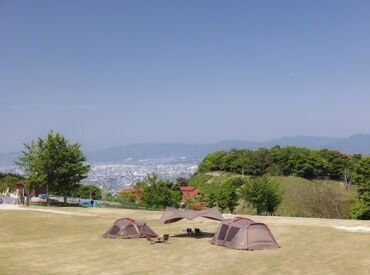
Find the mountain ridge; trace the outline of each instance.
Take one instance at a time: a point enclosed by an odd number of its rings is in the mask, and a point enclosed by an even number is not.
[[[219,150],[229,150],[233,148],[242,149],[242,148],[254,150],[258,148],[265,147],[269,148],[275,145],[286,146],[291,146],[306,147],[312,149],[326,148],[340,151],[344,153],[358,153],[366,155],[370,155],[370,134],[357,134],[345,138],[329,137],[301,136],[284,137],[263,142],[244,140],[226,140],[218,142],[202,144],[180,143],[157,143],[131,144],[114,147],[93,151],[88,154],[89,161],[122,161],[128,158],[137,158],[135,159],[146,158],[183,157],[197,159],[201,159],[211,152]]]
[[[366,155],[370,155],[370,134],[358,134],[343,138],[331,137],[299,136],[283,137],[262,142],[245,140],[224,140],[219,142],[202,144],[184,143],[179,142],[145,143],[130,144],[118,146],[92,151],[87,153],[88,162],[121,162],[130,159],[148,159],[171,158],[180,158],[201,160],[208,154],[214,151],[221,150],[229,150],[233,148],[242,149],[242,148],[254,150],[263,147],[269,148],[275,145],[286,146],[291,146],[306,147],[312,149],[326,148],[339,151],[345,153],[358,153]],[[18,152],[12,152],[10,153],[0,153],[0,164],[5,165],[9,165],[14,164],[14,160],[21,154]]]

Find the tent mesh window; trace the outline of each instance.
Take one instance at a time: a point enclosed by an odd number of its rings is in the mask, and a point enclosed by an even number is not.
[[[118,226],[113,226],[109,233],[109,234],[113,235],[117,235],[119,233],[120,229]]]
[[[220,230],[218,237],[219,240],[224,240],[228,229],[228,225],[223,224]]]
[[[137,234],[137,230],[136,229],[133,225],[128,225],[130,226],[127,226],[125,231],[126,231],[129,236],[135,235]]]
[[[229,230],[229,232],[226,238],[227,239],[225,240],[230,242],[235,236],[238,232],[240,228],[231,226]]]

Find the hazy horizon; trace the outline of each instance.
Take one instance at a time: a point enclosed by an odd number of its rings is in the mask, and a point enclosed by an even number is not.
[[[320,138],[324,139],[326,138],[330,139],[343,138],[347,138],[352,136],[363,135],[370,135],[370,133],[357,133],[347,136],[314,136],[310,135],[282,136],[269,139],[260,140],[244,139],[230,139],[218,140],[206,142],[201,142],[171,141],[144,142],[138,143],[125,143],[113,144],[102,147],[87,149],[79,140],[71,139],[67,136],[65,136],[68,140],[74,143],[80,143],[83,151],[88,152],[92,152],[107,149],[124,146],[137,145],[163,144],[182,144],[197,145],[201,145],[214,144],[222,142],[234,141],[262,143],[266,143],[272,141],[280,139],[303,138]],[[0,151],[0,154],[17,153],[24,149],[23,142],[18,150],[8,151]],[[45,138],[47,133],[45,135],[32,138],[25,143],[31,142],[32,140],[36,140],[38,137]],[[58,132],[53,130],[55,133]],[[280,144],[275,144],[278,145]]]
[[[226,140],[266,141],[285,136],[345,137],[361,133],[370,134],[370,53],[370,22],[368,1],[327,1],[323,2],[301,1],[265,1],[261,2],[233,1],[83,1],[65,2],[43,1],[1,1],[0,6],[0,121],[1,128],[0,152],[20,151],[24,144],[40,136],[45,137],[50,129],[60,132],[72,141],[80,143],[86,151],[128,144],[165,142],[210,143]]]

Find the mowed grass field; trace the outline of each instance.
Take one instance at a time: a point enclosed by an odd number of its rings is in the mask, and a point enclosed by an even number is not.
[[[254,220],[267,223],[281,247],[280,249],[256,251],[245,251],[233,250],[208,244],[210,237],[198,239],[178,236],[188,227],[195,226],[206,232],[214,232],[219,222],[202,219],[197,219],[192,223],[182,221],[169,225],[161,224],[158,220],[162,212],[151,211],[116,209],[46,208],[35,208],[66,212],[61,214],[47,212],[0,209],[0,274],[207,274],[370,274],[370,233],[356,233],[338,230],[335,226],[370,226],[370,221],[335,220],[319,219],[251,216]],[[110,227],[115,220],[122,217],[128,217],[147,222],[158,234],[171,233],[169,244],[160,244],[150,245],[146,239],[120,240],[102,238],[102,234]]]

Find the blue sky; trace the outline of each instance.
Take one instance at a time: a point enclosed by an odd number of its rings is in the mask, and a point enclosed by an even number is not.
[[[89,150],[130,143],[153,142],[186,142],[203,143],[229,139],[267,140],[275,137],[301,135],[330,136],[346,136],[358,133],[370,133],[370,1],[360,1],[141,1],[28,1],[0,0],[0,153],[22,149],[22,143],[46,134],[51,127]]]

